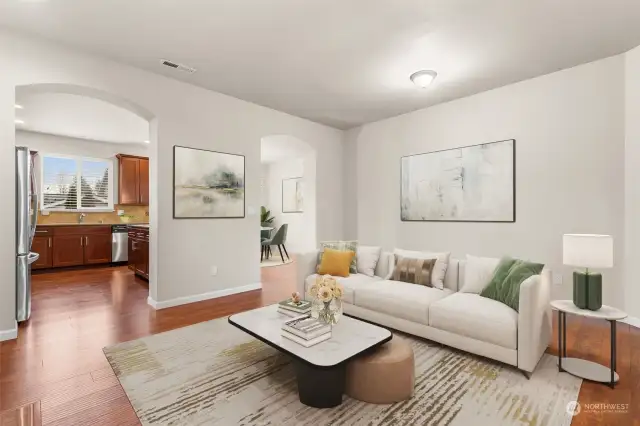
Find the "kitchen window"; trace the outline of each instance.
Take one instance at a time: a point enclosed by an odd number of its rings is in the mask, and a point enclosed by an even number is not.
[[[113,211],[113,161],[109,159],[101,159],[53,154],[42,154],[41,159],[41,209],[52,211],[74,211],[78,212]]]

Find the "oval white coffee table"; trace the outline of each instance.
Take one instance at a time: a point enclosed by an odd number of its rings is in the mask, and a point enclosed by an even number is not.
[[[592,381],[606,383],[613,389],[620,376],[615,372],[616,366],[616,327],[617,321],[626,318],[627,314],[622,311],[612,307],[604,305],[599,310],[595,311],[581,309],[574,305],[573,300],[552,300],[551,307],[558,311],[558,363],[559,371],[565,371],[575,376]],[[609,367],[593,362],[577,358],[568,358],[566,354],[566,314],[568,313],[581,316],[606,320],[610,322],[611,338],[611,355]]]

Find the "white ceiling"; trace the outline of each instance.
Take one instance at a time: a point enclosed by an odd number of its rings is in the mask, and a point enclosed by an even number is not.
[[[24,124],[15,124],[18,129],[91,140],[118,143],[145,143],[149,138],[149,123],[145,120],[127,110],[100,100],[84,96],[60,93],[34,93],[22,94],[18,93],[16,97],[16,103],[24,108],[16,110],[16,119],[23,120]]]
[[[339,128],[345,128],[399,114],[620,53],[640,44],[640,0],[252,0],[21,0],[7,0],[0,3],[0,24],[24,32],[38,35],[149,70]],[[409,74],[420,69],[433,69],[440,73],[434,84],[427,90],[416,89],[409,81]],[[182,62],[199,70],[192,76],[158,65],[161,58]]]

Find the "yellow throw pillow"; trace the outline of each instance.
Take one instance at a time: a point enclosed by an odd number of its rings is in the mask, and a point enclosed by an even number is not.
[[[323,275],[329,275],[343,277],[349,277],[349,268],[352,260],[355,255],[355,251],[344,251],[325,248],[323,252],[322,260],[318,269],[318,274]]]

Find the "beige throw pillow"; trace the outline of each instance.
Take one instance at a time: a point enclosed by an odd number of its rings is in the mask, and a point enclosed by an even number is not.
[[[396,255],[396,263],[393,275],[392,280],[432,287],[432,273],[436,260],[437,259],[421,259],[407,258]]]

